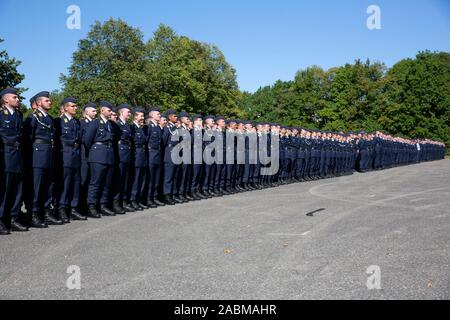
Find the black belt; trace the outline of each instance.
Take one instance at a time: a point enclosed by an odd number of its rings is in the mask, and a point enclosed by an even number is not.
[[[111,147],[112,143],[111,145],[111,142],[96,142],[93,144],[100,145],[104,145],[110,147]]]
[[[53,145],[54,143],[54,141],[52,140],[39,139],[35,139],[33,143],[38,144],[42,144]]]
[[[14,147],[19,148],[21,145],[22,144],[18,141],[17,141],[13,143],[4,141],[5,142],[3,142],[5,146]]]
[[[63,142],[63,144],[62,142],[63,146],[67,147],[78,148],[80,147],[80,144],[76,142],[70,143],[72,142]]]
[[[135,148],[140,149],[145,148],[145,145],[141,144],[143,145],[135,145]]]
[[[131,143],[129,141],[123,140],[121,140],[117,143],[120,144],[121,144],[129,146]]]

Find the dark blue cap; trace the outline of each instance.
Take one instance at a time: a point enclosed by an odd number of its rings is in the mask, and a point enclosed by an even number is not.
[[[37,93],[34,97],[36,101],[37,99],[42,97],[46,98],[49,98],[50,96],[50,92],[46,91],[44,91]]]
[[[141,107],[138,106],[133,109],[133,114],[140,113],[145,113],[145,109]]]
[[[166,117],[169,117],[171,115],[175,115],[177,114],[175,110],[171,109],[168,110],[164,113],[166,113]]]
[[[187,117],[189,117],[189,114],[187,112],[183,111],[184,112],[180,112],[180,115],[179,113],[178,118]]]
[[[83,107],[83,110],[86,110],[88,108],[92,108],[96,109],[97,107],[95,103],[91,102],[87,104]]]
[[[198,119],[202,120],[203,119],[201,115],[197,114],[195,115],[193,115],[191,120],[193,121],[200,120]]]
[[[100,107],[102,107],[109,108],[112,112],[113,110],[113,105],[107,101],[100,101]]]
[[[167,118],[168,117],[166,112],[165,112],[161,114],[162,119],[163,118]]]
[[[17,95],[18,94],[18,90],[14,88],[7,88],[1,91],[0,92],[0,97],[2,97],[7,94],[13,94]]]
[[[30,104],[35,103],[36,99],[34,95],[33,97],[31,97],[29,101],[30,101]]]
[[[68,103],[72,103],[76,104],[77,103],[77,99],[72,97],[67,98],[63,99],[62,103],[60,104],[64,105]]]
[[[226,119],[222,116],[218,116],[214,118],[214,122],[215,120],[216,122],[220,120],[224,120]]]
[[[212,115],[208,115],[205,117],[204,118],[205,121],[209,119],[215,120],[215,117]]]
[[[118,106],[117,105],[116,112],[118,112],[123,109],[127,109],[131,111],[132,109],[132,107],[128,104],[122,104]]]
[[[160,108],[156,106],[152,106],[151,108],[150,106],[149,112],[160,112]]]

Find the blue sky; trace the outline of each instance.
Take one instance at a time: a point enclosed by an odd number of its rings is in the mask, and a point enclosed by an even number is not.
[[[8,51],[10,55],[23,61],[19,69],[27,77],[21,85],[30,89],[24,96],[28,98],[38,91],[60,89],[59,75],[66,72],[79,40],[85,37],[94,20],[104,21],[111,17],[123,19],[133,26],[141,29],[147,41],[158,25],[164,23],[175,29],[177,33],[205,42],[215,44],[223,51],[229,63],[236,68],[240,89],[253,92],[261,86],[273,84],[277,79],[292,80],[297,70],[313,65],[329,68],[351,62],[357,58],[381,61],[390,66],[401,59],[414,56],[420,50],[450,51],[450,0],[419,0],[415,1],[397,0],[289,1],[234,1],[193,0],[189,1],[129,0],[118,3],[105,0],[43,0],[39,1],[11,0],[0,0],[0,37],[5,39],[0,48]],[[370,30],[366,27],[367,7],[374,4],[381,8],[381,30]],[[81,8],[81,30],[66,29],[67,7],[73,4]]]

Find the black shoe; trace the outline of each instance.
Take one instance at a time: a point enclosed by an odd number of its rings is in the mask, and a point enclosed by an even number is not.
[[[190,195],[191,198],[193,198],[193,201],[198,201],[202,199],[200,196],[199,197],[197,192],[192,192]]]
[[[126,210],[120,206],[120,202],[118,200],[114,200],[113,203],[113,212],[117,215],[121,215],[126,214]]]
[[[175,203],[180,203],[178,204],[184,203],[184,201],[180,199],[178,195],[174,195],[172,198]]]
[[[221,197],[223,196],[223,194],[220,189],[221,188],[214,188],[214,190],[213,190],[216,195],[216,196]]]
[[[161,200],[155,199],[149,199],[149,201],[155,204],[157,205],[155,206],[165,206],[165,203],[160,201]]]
[[[103,203],[100,207],[100,211],[103,216],[115,216],[116,214],[112,211],[104,204]]]
[[[31,222],[30,226],[33,228],[48,228],[48,224],[44,222],[43,222],[39,219],[38,214],[37,212],[33,212],[32,215]]]
[[[124,204],[123,207],[124,211],[127,212],[134,212],[138,210],[136,209],[132,206],[129,204]]]
[[[180,195],[177,197],[185,203],[190,201],[183,195]]]
[[[155,203],[156,202],[150,199],[148,199],[147,204],[147,208],[149,209],[153,209],[158,207],[159,206]]]
[[[102,217],[101,214],[99,214],[95,205],[89,205],[88,208],[88,212],[87,216],[91,218],[98,219],[100,219]]]
[[[132,202],[128,205],[131,207],[136,211],[143,211],[143,208],[139,206],[137,202],[135,201],[130,201]]]
[[[62,207],[58,209],[58,214],[61,221],[66,224],[69,223],[70,223],[69,218],[67,216],[66,208],[64,207]]]
[[[231,194],[225,189],[220,189],[220,193],[221,191],[222,195],[226,195],[224,196],[229,195]]]
[[[12,218],[11,221],[11,227],[12,231],[17,232],[24,232],[28,231],[28,228],[19,223],[16,218]]]
[[[197,192],[196,195],[198,197],[202,200],[208,199],[208,196],[207,196],[201,192]]]
[[[80,213],[77,208],[72,208],[71,211],[70,216],[72,220],[77,221],[84,221],[88,219]]]
[[[53,216],[50,209],[45,209],[45,223],[47,223],[49,225],[63,225],[63,221],[60,220]]]
[[[0,235],[9,235],[11,233],[9,229],[7,228],[6,227],[3,223],[4,222],[0,221]]]
[[[141,202],[138,202],[138,205],[145,210],[149,209],[151,207],[147,204],[145,204]]]
[[[164,198],[164,201],[165,205],[169,205],[171,206],[176,204],[175,202],[170,195],[166,195]]]
[[[185,196],[188,197],[192,200],[189,201],[198,201],[199,199],[199,198],[195,196],[195,192],[191,192]]]
[[[226,188],[223,190],[227,193],[229,194],[227,195],[232,195],[236,193],[237,192],[230,187],[227,188]]]
[[[210,190],[208,191],[210,195],[214,197],[218,197],[219,196],[214,190]]]

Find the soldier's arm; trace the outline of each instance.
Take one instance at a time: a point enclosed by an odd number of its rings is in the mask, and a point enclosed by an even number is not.
[[[97,132],[98,126],[98,122],[92,123],[86,127],[84,136],[83,137],[83,143],[85,144],[86,150],[89,150],[91,147],[95,138],[95,136]]]

